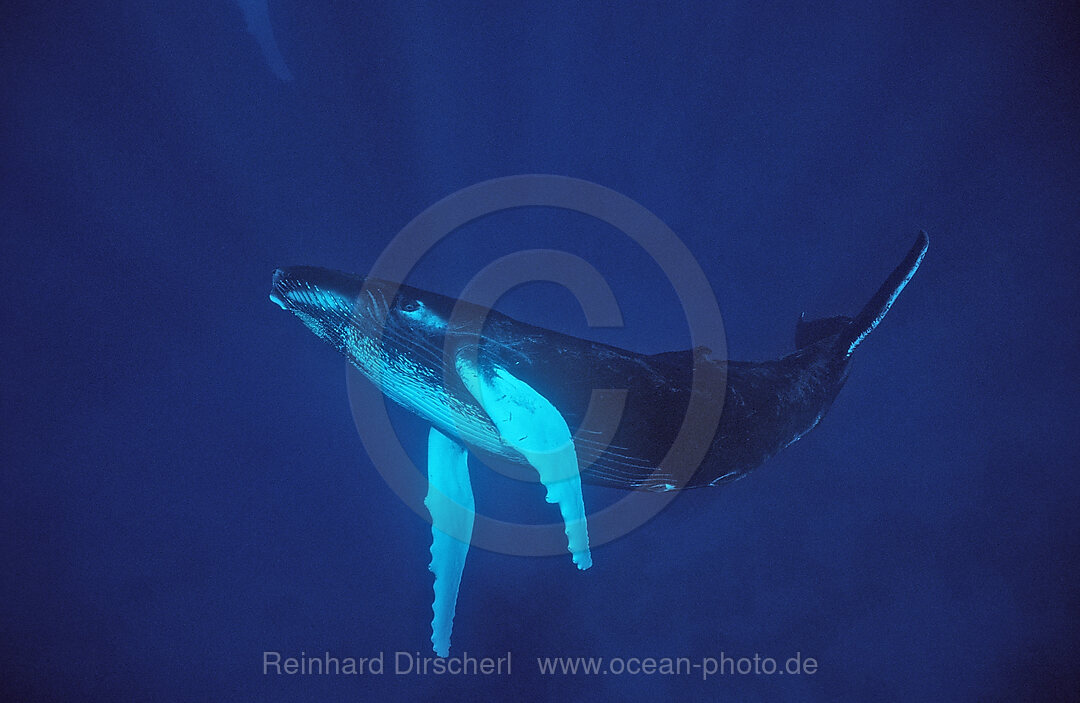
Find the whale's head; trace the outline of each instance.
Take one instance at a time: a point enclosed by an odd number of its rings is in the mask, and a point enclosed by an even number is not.
[[[388,381],[386,374],[442,373],[443,349],[447,325],[453,303],[451,299],[404,285],[317,267],[300,266],[276,270],[269,298],[283,309],[294,314],[317,335],[334,346],[371,379]]]

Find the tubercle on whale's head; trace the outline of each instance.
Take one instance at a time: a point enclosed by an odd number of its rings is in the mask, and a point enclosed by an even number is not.
[[[270,299],[281,308],[294,314],[318,336],[330,343],[364,371],[373,371],[385,365],[390,357],[408,354],[413,346],[429,347],[445,333],[448,312],[443,297],[404,285],[312,266],[299,266],[275,270]]]
[[[351,304],[360,293],[364,282],[362,278],[329,269],[310,266],[296,266],[276,270],[274,274],[270,299],[284,309],[293,312],[304,310],[311,312],[325,308],[343,308],[347,303]]]
[[[306,266],[278,269],[274,272],[270,299],[281,308],[296,315],[317,335],[340,348],[345,341],[346,329],[369,317],[371,312],[361,299],[364,282],[362,278],[323,268]]]

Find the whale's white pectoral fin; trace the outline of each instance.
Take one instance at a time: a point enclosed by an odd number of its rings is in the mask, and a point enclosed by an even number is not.
[[[577,457],[572,437],[565,420],[553,404],[533,388],[500,366],[495,366],[491,373],[480,373],[473,360],[459,354],[455,362],[457,371],[464,385],[488,415],[504,440],[523,455],[536,470],[547,491],[546,500],[559,506],[574,563],[581,569],[588,569],[592,563]]]
[[[435,574],[432,629],[432,641],[435,652],[443,658],[448,655],[459,587],[472,533],[475,513],[475,504],[468,469],[467,449],[432,426],[429,434],[428,453],[428,476],[429,486],[425,504],[432,517],[431,571]]]
[[[554,452],[535,453],[519,448],[529,462],[537,471],[547,490],[546,500],[559,506],[568,540],[568,548],[571,553],[573,561],[581,570],[588,569],[592,564],[586,518],[578,469],[577,456],[571,441],[568,446]],[[557,479],[552,477],[565,476],[571,470],[575,474],[570,478]]]
[[[547,491],[547,501],[559,506],[574,563],[581,569],[588,569],[592,563],[576,453],[568,425],[554,406],[533,388],[499,366],[485,379],[468,360],[459,358],[456,365],[464,384],[492,420],[504,440],[522,454],[537,471]],[[428,493],[424,502],[432,517],[431,571],[435,574],[432,631],[432,644],[437,655],[448,656],[459,586],[471,539],[475,515],[475,505],[468,469],[468,453],[463,445],[432,427],[428,435]]]

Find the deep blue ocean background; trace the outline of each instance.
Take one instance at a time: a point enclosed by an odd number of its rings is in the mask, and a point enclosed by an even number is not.
[[[0,686],[4,700],[630,700],[677,696],[700,700],[1070,700],[1080,695],[1078,296],[1080,292],[1080,24],[1074,3],[710,3],[695,7],[537,3],[436,8],[397,3],[270,2],[269,16],[282,61],[265,52],[236,3],[4,3],[2,22],[3,377],[0,512]],[[860,347],[849,382],[822,425],[746,479],[725,488],[687,493],[642,528],[594,552],[595,567],[579,574],[566,556],[534,559],[471,551],[454,630],[454,654],[514,655],[512,677],[264,677],[263,650],[366,656],[430,650],[429,527],[396,497],[371,465],[350,418],[341,358],[268,300],[271,272],[280,265],[315,264],[363,273],[403,225],[440,198],[487,178],[548,172],[597,182],[642,203],[680,235],[714,285],[732,358],[765,360],[791,351],[796,317],[857,313],[924,228],[932,240],[925,263],[878,330]],[[585,216],[533,208],[498,214],[465,227],[424,259],[413,282],[453,296],[485,264],[505,253],[544,246],[584,256],[610,281],[627,321],[624,329],[590,330],[570,294],[550,283],[513,291],[501,308],[530,322],[648,352],[685,346],[688,331],[670,285],[653,262],[619,232]],[[815,657],[814,676],[539,676],[536,656],[727,656]],[[426,426],[397,412],[401,442],[422,459]]]

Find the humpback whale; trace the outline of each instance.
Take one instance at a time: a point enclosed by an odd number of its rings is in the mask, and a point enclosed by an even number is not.
[[[267,0],[234,0],[243,14],[248,32],[255,38],[269,67],[277,77],[283,81],[293,81],[293,76],[282,55],[273,32]]]
[[[432,571],[436,574],[432,644],[441,657],[447,654],[458,588],[471,534],[474,504],[466,460],[469,449],[534,468],[547,490],[547,501],[558,505],[565,524],[568,548],[580,570],[592,565],[581,482],[630,490],[667,491],[723,485],[742,477],[817,426],[846,382],[853,352],[879,324],[922,262],[928,247],[928,236],[921,231],[911,250],[857,315],[796,321],[794,352],[775,360],[752,362],[713,359],[706,348],[642,354],[530,325],[494,311],[406,285],[305,265],[275,271],[270,300],[300,318],[313,332],[336,348],[389,398],[429,422],[427,506],[432,516]],[[718,425],[708,438],[701,464],[676,475],[662,463],[681,426],[692,392],[708,393],[707,401],[723,405]],[[608,442],[570,435],[585,419],[593,388],[627,389],[622,418]],[[726,379],[719,387],[692,388],[694,369],[704,367]],[[471,318],[485,320],[482,331],[456,321]]]

